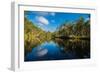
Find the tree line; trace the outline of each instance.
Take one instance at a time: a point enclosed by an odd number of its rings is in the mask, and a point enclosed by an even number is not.
[[[56,37],[64,36],[62,37],[66,36],[65,37],[67,36],[68,37],[75,37],[77,38],[80,37],[78,38],[82,37],[89,38],[90,36],[90,19],[87,19],[87,20],[82,17],[78,17],[80,18],[76,21],[72,22],[65,22],[60,26],[59,26],[55,32],[52,34]]]

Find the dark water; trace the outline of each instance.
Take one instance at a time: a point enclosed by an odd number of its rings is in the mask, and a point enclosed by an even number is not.
[[[90,58],[90,41],[88,40],[73,40],[69,39],[71,40],[67,40],[55,39],[57,40],[46,41],[40,44],[35,47],[31,48],[31,50],[25,54],[25,61],[34,61],[49,60],[62,60],[67,59],[65,60],[72,59],[85,59]]]

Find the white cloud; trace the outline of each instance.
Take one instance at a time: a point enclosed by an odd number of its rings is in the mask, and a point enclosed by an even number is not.
[[[43,16],[49,16],[47,15],[55,16],[55,12],[37,12],[38,15]]]
[[[85,18],[85,21],[87,21],[91,18]]]
[[[55,16],[55,13],[53,12],[50,14],[53,16]]]
[[[50,24],[49,23],[49,22],[45,17],[41,16],[37,16],[36,19],[38,22],[38,23],[46,25]]]
[[[38,16],[39,15],[45,16],[49,14],[48,12],[37,12]]]

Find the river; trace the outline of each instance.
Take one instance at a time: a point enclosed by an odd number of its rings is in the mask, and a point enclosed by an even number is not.
[[[67,40],[57,39],[56,40],[52,40],[43,42],[35,47],[31,48],[31,50],[29,53],[28,51],[26,55],[25,56],[25,60],[24,58],[25,62],[30,61],[36,61],[51,60],[62,60],[77,59],[85,59],[90,58],[90,41],[88,40],[77,40],[71,39]]]

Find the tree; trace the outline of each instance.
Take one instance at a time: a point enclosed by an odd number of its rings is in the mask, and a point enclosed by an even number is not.
[[[77,22],[76,21],[75,31],[76,35],[82,35],[82,29],[84,22],[84,18],[82,17],[81,16]]]

